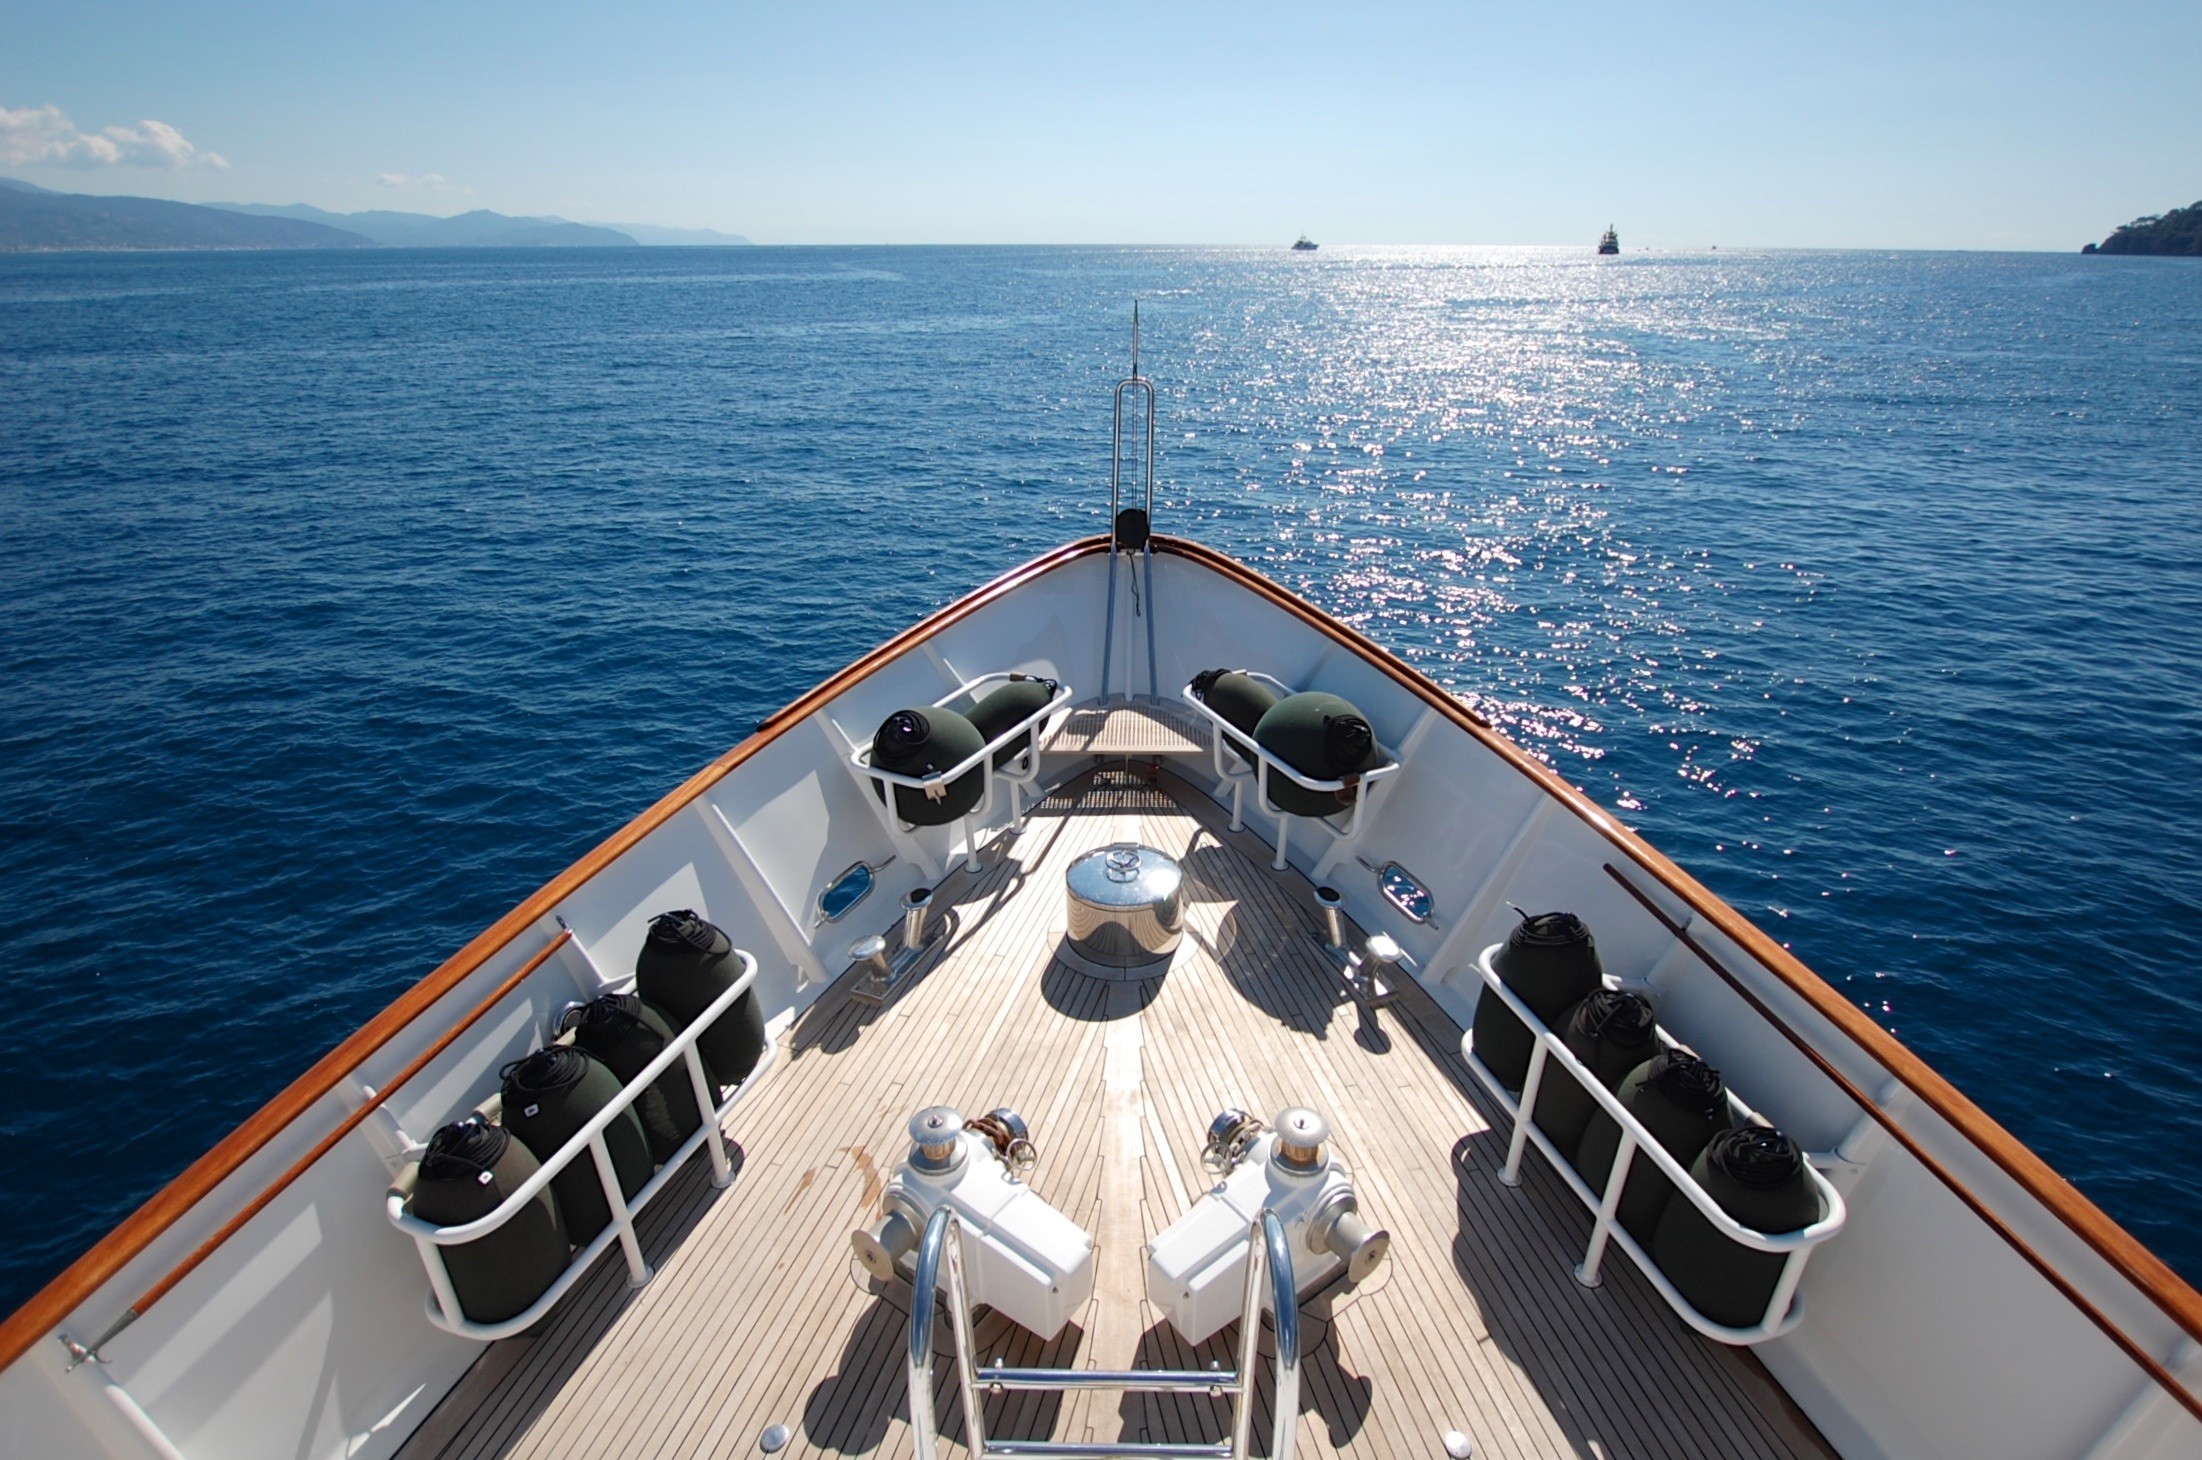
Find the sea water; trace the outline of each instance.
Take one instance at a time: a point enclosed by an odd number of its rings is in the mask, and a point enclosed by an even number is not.
[[[785,702],[929,611],[1042,549],[1105,526],[1111,385],[1127,370],[1132,299],[1161,401],[1159,526],[1231,552],[1384,643],[1464,698],[1776,935],[2191,1278],[2202,1266],[2202,616],[2202,268],[2191,261],[1970,254],[1325,250],[805,249],[12,256],[0,258],[0,934],[11,1018],[0,1084],[0,1312],[10,1308],[426,970]]]

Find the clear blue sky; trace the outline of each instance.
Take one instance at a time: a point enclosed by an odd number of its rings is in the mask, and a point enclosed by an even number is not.
[[[1804,4],[1192,4],[1148,6],[932,3],[619,7],[601,4],[18,3],[0,33],[0,172],[64,190],[452,213],[469,209],[720,228],[768,242],[1279,242],[1304,231],[1327,243],[1583,243],[1612,221],[1630,245],[2072,248],[2132,216],[2202,199],[2202,3]]]

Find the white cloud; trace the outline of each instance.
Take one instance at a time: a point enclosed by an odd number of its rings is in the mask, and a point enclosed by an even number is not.
[[[36,165],[89,168],[118,165],[177,170],[198,167],[225,169],[231,164],[219,154],[197,148],[170,124],[148,118],[133,126],[110,126],[96,133],[81,131],[56,105],[15,109],[0,107],[0,163],[19,166]]]
[[[432,173],[413,175],[397,172],[383,172],[375,178],[379,185],[388,188],[471,196],[475,189],[454,182],[440,174]]]

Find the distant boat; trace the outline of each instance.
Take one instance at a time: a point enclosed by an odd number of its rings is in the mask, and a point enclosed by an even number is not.
[[[1314,251],[1320,246],[1303,234],[1297,240],[1292,246],[1293,251]]]
[[[1602,256],[1619,254],[1620,247],[1616,231],[1609,225],[1597,246],[1597,253]]]

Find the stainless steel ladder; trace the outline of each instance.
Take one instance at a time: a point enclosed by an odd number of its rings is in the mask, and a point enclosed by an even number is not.
[[[1152,545],[1156,435],[1156,395],[1152,382],[1139,374],[1139,314],[1135,299],[1131,374],[1116,385],[1112,437],[1112,468],[1109,512],[1110,544],[1100,696],[1105,703],[1109,697],[1119,553],[1129,550],[1120,544],[1120,506],[1125,406],[1128,395],[1141,402],[1144,410],[1146,442],[1142,465],[1144,486],[1143,529],[1130,572],[1135,616],[1145,618],[1150,701],[1158,701],[1153,592],[1153,556]],[[1126,700],[1131,699],[1131,671],[1127,669]]]
[[[953,1210],[941,1206],[928,1219],[917,1253],[907,1365],[915,1460],[938,1460],[939,1438],[933,1402],[934,1297],[945,1276],[969,1460],[1237,1460],[1250,1460],[1255,1375],[1265,1291],[1274,1314],[1275,1372],[1270,1460],[1292,1460],[1296,1432],[1300,1364],[1297,1302],[1290,1247],[1281,1221],[1267,1208],[1251,1223],[1238,1364],[1236,1370],[1100,1370],[979,1366],[963,1265],[960,1223]],[[1010,1391],[1199,1393],[1231,1398],[1231,1439],[1215,1444],[1144,1442],[1069,1442],[990,1439],[985,1432],[981,1407],[984,1395]]]

